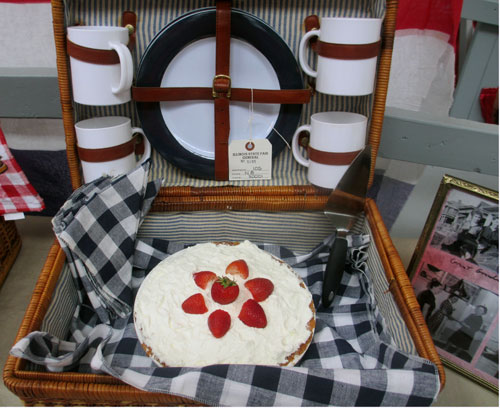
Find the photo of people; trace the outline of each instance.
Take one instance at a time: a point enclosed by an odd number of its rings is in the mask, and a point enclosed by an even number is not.
[[[482,367],[487,367],[489,375],[498,375],[498,335],[490,330],[498,318],[498,294],[492,292],[457,277],[438,268],[434,265],[428,263],[423,265],[420,271],[413,280],[416,296],[429,330],[436,346],[448,358],[452,358],[463,366],[480,371]],[[495,370],[494,360],[497,362]]]
[[[441,285],[439,281],[435,278],[430,280],[427,285],[427,289],[423,291],[417,296],[417,300],[419,304],[425,319],[429,325],[429,319],[433,312],[436,307],[436,295],[440,290]]]
[[[477,305],[469,313],[465,320],[461,321],[455,319],[451,316],[448,318],[458,323],[458,327],[448,339],[448,343],[445,347],[446,350],[456,355],[466,361],[472,361],[472,356],[470,351],[474,337],[480,330],[483,324],[483,316],[487,314],[488,309],[482,305]]]
[[[498,272],[498,238],[499,230],[498,205],[494,204],[475,196],[469,195],[457,190],[452,190],[446,200],[436,226],[430,245],[469,262],[489,269]]]
[[[446,175],[442,180],[422,233],[408,268],[417,301],[438,353],[445,364],[498,391],[498,334],[499,284],[498,237],[499,233],[498,192]]]
[[[458,296],[451,294],[441,303],[439,309],[429,318],[428,323],[428,327],[431,333],[435,335],[439,330],[442,324],[446,319],[450,319],[454,311],[454,304],[458,302],[459,298]]]

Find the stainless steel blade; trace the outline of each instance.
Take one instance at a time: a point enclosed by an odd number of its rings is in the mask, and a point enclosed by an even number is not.
[[[348,232],[355,221],[357,216],[363,211],[367,192],[371,163],[371,146],[367,145],[356,157],[347,170],[336,187],[332,192],[326,204],[324,214],[332,221],[338,232]]]

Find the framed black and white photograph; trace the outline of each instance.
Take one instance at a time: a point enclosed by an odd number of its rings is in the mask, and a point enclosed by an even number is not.
[[[499,341],[498,337],[498,288],[499,284],[498,237],[498,192],[474,184],[445,174],[442,180],[408,269],[409,274],[423,315],[439,354],[444,363],[488,387],[498,392]]]

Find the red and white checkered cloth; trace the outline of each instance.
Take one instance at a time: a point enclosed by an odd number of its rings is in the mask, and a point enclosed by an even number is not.
[[[24,212],[35,212],[42,211],[45,207],[43,200],[29,182],[24,173],[13,157],[7,145],[3,131],[0,128],[0,160],[6,164],[9,168],[4,173],[0,174],[0,215]]]

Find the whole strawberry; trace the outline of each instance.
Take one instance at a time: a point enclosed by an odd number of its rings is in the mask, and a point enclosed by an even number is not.
[[[220,338],[224,336],[230,328],[231,322],[231,318],[228,312],[218,309],[212,312],[208,318],[208,325],[211,332],[216,338]]]
[[[245,260],[241,259],[240,259],[230,263],[226,268],[226,274],[235,275],[239,275],[243,279],[247,279],[249,274],[249,269],[247,264]]]
[[[250,291],[254,300],[258,302],[261,302],[268,298],[268,296],[272,293],[274,289],[274,285],[269,279],[263,278],[255,278],[245,282],[244,286]]]
[[[204,298],[202,294],[198,293],[191,296],[185,300],[182,304],[182,308],[185,313],[194,314],[205,314],[208,310],[205,303]]]
[[[244,324],[250,327],[259,328],[265,328],[267,325],[267,319],[264,311],[260,304],[252,299],[248,299],[243,305],[238,317]]]
[[[239,293],[239,288],[236,282],[227,277],[219,277],[213,284],[211,290],[211,295],[213,300],[218,303],[224,305],[231,303],[238,297]]]

